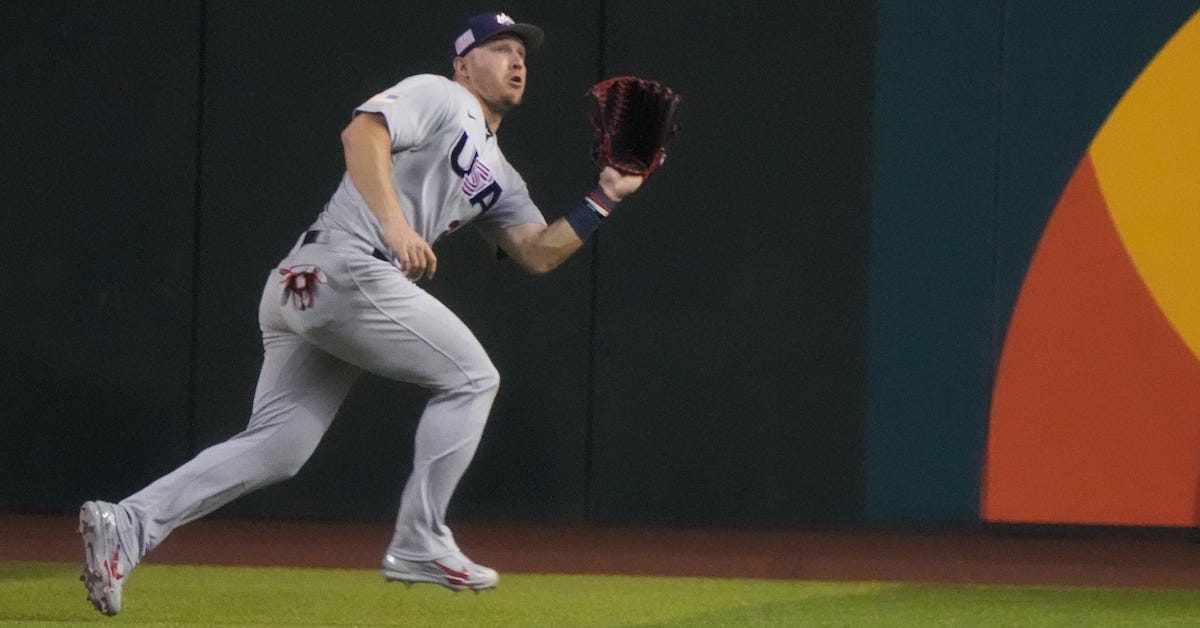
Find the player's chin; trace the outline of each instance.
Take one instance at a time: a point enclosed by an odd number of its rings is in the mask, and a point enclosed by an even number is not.
[[[507,94],[491,103],[494,110],[502,114],[506,114],[517,107],[521,102],[523,94],[521,91],[514,94]]]

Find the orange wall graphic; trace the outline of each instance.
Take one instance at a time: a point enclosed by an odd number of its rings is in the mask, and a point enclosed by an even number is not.
[[[1200,525],[1200,117],[1200,16],[1198,12],[1182,27],[1138,77],[1097,134],[1056,206],[1032,261],[1008,329],[993,394],[986,466],[983,475],[982,517],[990,521],[1168,526]]]

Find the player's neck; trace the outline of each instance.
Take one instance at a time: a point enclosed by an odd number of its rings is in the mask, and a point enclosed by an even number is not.
[[[495,135],[504,117],[503,113],[497,111],[492,107],[480,96],[472,91],[480,105],[483,113],[485,123],[490,134]]]
[[[479,103],[484,117],[484,120],[490,135],[495,135],[504,117],[504,113],[495,109],[469,82],[456,75],[453,79],[468,90],[476,99]]]
[[[489,135],[495,135],[502,120],[503,116],[500,114],[490,111],[486,105],[483,105],[483,109],[485,122]]]

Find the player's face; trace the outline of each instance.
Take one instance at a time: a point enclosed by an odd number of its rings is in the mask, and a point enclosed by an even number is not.
[[[464,59],[468,84],[485,103],[495,112],[501,115],[505,114],[521,102],[526,83],[525,48],[523,41],[518,37],[507,35],[501,35],[480,45],[469,52]]]

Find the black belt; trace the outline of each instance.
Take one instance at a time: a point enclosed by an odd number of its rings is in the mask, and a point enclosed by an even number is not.
[[[311,230],[304,233],[301,246],[317,242],[322,232],[319,230]],[[372,256],[382,261],[389,262],[393,261],[386,254],[377,248],[373,248],[372,252]]]

